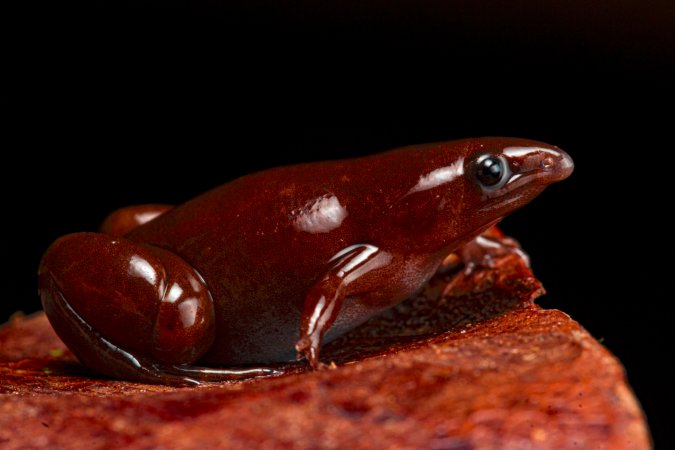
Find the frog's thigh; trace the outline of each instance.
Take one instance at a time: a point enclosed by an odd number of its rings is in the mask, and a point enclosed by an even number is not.
[[[148,382],[176,384],[196,383],[198,379],[235,378],[265,374],[260,371],[221,371],[189,367],[211,347],[215,335],[213,303],[209,292],[199,274],[182,259],[168,251],[120,238],[94,233],[78,233],[62,237],[49,248],[42,260],[39,271],[40,293],[45,311],[55,331],[85,366],[112,377]]]

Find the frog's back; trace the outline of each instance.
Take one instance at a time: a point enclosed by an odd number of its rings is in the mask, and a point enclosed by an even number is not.
[[[342,176],[328,178],[318,163],[274,169],[246,176],[225,184],[194,199],[132,232],[128,237],[168,249],[183,258],[202,275],[214,299],[216,316],[216,341],[204,360],[213,363],[241,364],[294,359],[294,349],[305,294],[320,275],[330,257],[350,242],[358,239],[349,223],[348,193],[344,192],[345,180],[341,181]],[[349,162],[330,162],[334,174],[350,173]]]
[[[372,222],[385,214],[379,209],[405,193],[428,165],[437,164],[421,156],[439,154],[425,151],[425,147],[415,147],[357,159],[295,165],[263,171],[234,180],[193,199],[130,233],[130,238],[165,248],[182,257],[202,275],[214,298],[216,313],[216,342],[205,358],[207,362],[237,364],[293,359],[304,298],[310,288],[325,271],[331,257],[347,246],[372,240],[368,233],[377,228]]]

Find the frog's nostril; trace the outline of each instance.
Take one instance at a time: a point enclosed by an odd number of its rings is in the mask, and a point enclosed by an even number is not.
[[[539,168],[544,175],[544,179],[548,180],[548,182],[555,182],[563,180],[572,174],[574,167],[573,159],[565,152],[557,148],[546,149],[539,154],[540,159],[538,164]]]
[[[541,162],[541,168],[545,170],[548,170],[554,167],[555,163],[554,159],[551,157],[545,157]]]

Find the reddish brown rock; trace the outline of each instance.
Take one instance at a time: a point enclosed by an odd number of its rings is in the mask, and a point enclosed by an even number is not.
[[[300,364],[287,376],[189,388],[178,388],[105,380],[83,369],[53,333],[44,315],[16,316],[0,330],[0,447],[4,449],[38,448],[358,448],[504,449],[509,448],[560,449],[648,449],[651,443],[642,412],[626,382],[620,363],[579,325],[560,311],[541,309],[532,303],[544,290],[518,258],[512,256],[499,261],[495,270],[478,271],[469,276],[439,276],[419,295],[329,345],[322,357],[335,362],[337,368],[307,373]]]

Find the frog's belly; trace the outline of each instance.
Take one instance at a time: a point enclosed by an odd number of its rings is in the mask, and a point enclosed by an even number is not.
[[[271,285],[256,284],[238,290],[236,295],[232,295],[231,285],[224,283],[211,285],[216,307],[216,337],[212,348],[201,360],[212,365],[230,365],[265,364],[296,360],[295,345],[299,338],[300,326],[305,296],[312,285],[283,277],[286,283],[280,281]],[[344,303],[337,319],[324,336],[323,343],[329,342],[357,327],[372,317],[408,298],[418,291],[435,272],[438,263],[431,261],[414,261],[414,266],[411,259],[411,267],[392,266],[394,272],[385,285],[367,283],[368,290],[347,298]],[[252,295],[246,296],[247,290]]]
[[[211,350],[200,361],[213,365],[225,365],[229,366],[255,364],[266,364],[278,362],[294,361],[296,357],[295,345],[299,337],[301,314],[301,308],[289,304],[283,305],[279,302],[274,302],[275,306],[262,310],[258,316],[246,318],[246,327],[241,327],[241,322],[231,321],[231,316],[216,321],[216,338]],[[368,309],[356,299],[347,299],[336,322],[325,335],[323,342],[327,343],[346,333],[366,321],[381,310]]]

